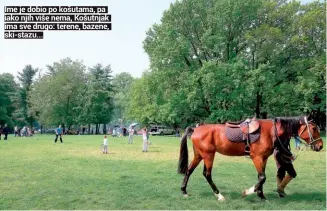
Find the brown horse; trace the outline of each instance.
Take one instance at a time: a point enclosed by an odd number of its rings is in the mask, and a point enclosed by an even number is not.
[[[188,196],[186,189],[189,178],[202,159],[204,160],[204,167],[203,174],[213,191],[218,200],[221,201],[225,199],[223,195],[219,191],[212,179],[211,173],[216,152],[229,156],[244,156],[248,153],[244,150],[246,145],[244,142],[232,142],[228,140],[225,133],[226,125],[222,124],[206,124],[195,128],[188,127],[181,139],[180,155],[179,160],[178,173],[185,175],[181,188],[182,194],[186,197]],[[257,141],[250,144],[250,148],[249,155],[253,162],[258,174],[258,183],[249,189],[243,191],[242,195],[245,196],[255,192],[262,200],[266,199],[263,193],[263,185],[266,179],[265,169],[268,158],[273,152],[274,146],[274,142],[284,135],[297,134],[311,146],[313,150],[318,151],[322,150],[323,144],[321,137],[320,139],[319,129],[313,122],[307,121],[307,117],[291,117],[289,118],[279,118],[272,120],[256,120],[259,124],[260,137]],[[194,156],[190,165],[188,167],[188,159],[187,138],[190,134],[193,144]]]

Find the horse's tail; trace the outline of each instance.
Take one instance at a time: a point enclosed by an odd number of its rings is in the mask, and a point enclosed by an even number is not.
[[[194,131],[192,127],[187,127],[184,134],[181,139],[180,155],[179,157],[178,172],[179,174],[183,174],[185,175],[187,171],[188,167],[188,152],[187,141],[187,137],[191,135],[193,131]]]

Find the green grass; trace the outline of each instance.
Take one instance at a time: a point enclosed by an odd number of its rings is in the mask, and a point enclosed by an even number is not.
[[[269,202],[261,202],[258,197],[254,194],[242,199],[240,194],[244,189],[249,188],[257,182],[257,174],[251,160],[244,157],[228,157],[217,154],[212,174],[214,181],[221,192],[226,197],[226,202],[218,202],[215,198],[209,185],[202,175],[203,161],[190,178],[188,188],[189,198],[185,198],[181,195],[180,188],[183,177],[177,174],[177,165],[179,154],[179,139],[174,137],[150,137],[152,144],[148,153],[141,153],[142,145],[140,136],[134,138],[134,145],[127,145],[128,138],[109,138],[109,150],[111,154],[103,155],[99,148],[102,143],[102,136],[64,136],[64,144],[53,144],[53,136],[45,135],[38,138],[15,138],[11,135],[8,142],[0,141],[0,209],[23,209],[28,210],[45,209],[84,210],[91,209],[95,210],[106,209],[160,209],[233,210],[249,210],[253,209],[276,210],[321,210],[326,208],[326,153],[325,149],[318,153],[308,150],[302,153],[294,163],[298,175],[296,179],[290,183],[286,190],[288,194],[287,198],[279,199],[274,191],[276,186],[275,180],[276,168],[273,158],[270,157],[266,171],[267,179],[263,190]],[[189,151],[192,158],[191,140],[189,141]]]

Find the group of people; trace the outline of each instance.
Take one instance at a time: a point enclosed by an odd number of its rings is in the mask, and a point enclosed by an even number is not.
[[[114,127],[116,128],[111,129],[113,130],[109,129],[108,134],[111,134],[113,138],[114,137],[118,137],[127,136],[127,129],[124,127]]]
[[[17,126],[15,126],[14,129],[14,135],[15,137],[19,136],[20,137],[24,137],[33,136],[34,132],[34,129],[28,128],[30,127],[25,126],[21,128],[20,128]],[[4,127],[0,127],[0,141],[1,139],[1,135],[4,134],[4,140],[8,140],[8,135],[11,131],[9,127],[5,123]]]
[[[14,133],[15,137],[17,136],[24,137],[33,136],[34,132],[34,129],[32,129],[26,126],[24,126],[21,128],[20,128],[17,126],[15,126],[14,129]]]
[[[142,136],[143,143],[142,152],[148,152],[148,149],[151,144],[152,144],[149,140],[149,133],[146,127],[143,128],[143,129],[139,131],[139,135],[140,133]],[[133,144],[133,139],[135,132],[135,131],[134,127],[130,127],[128,133],[129,133],[128,144]],[[104,136],[103,149],[103,153],[106,154],[108,153],[108,140],[107,135]]]

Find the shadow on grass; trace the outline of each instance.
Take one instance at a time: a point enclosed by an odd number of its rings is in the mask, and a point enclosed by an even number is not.
[[[312,202],[314,200],[326,201],[326,192],[297,192],[295,193],[289,194],[284,198],[281,200],[290,201],[307,201]]]

